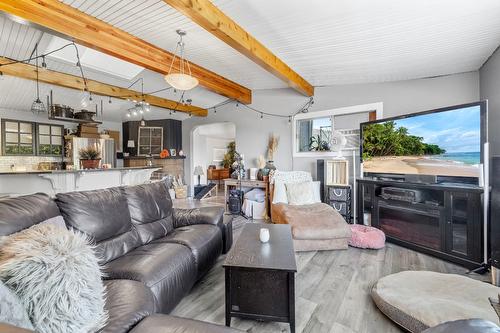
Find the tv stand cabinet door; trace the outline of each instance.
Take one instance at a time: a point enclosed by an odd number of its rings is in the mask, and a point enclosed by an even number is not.
[[[462,257],[474,261],[480,262],[482,250],[482,214],[481,195],[476,193],[457,191],[446,191],[445,196],[446,219],[445,232],[446,252],[455,256]]]

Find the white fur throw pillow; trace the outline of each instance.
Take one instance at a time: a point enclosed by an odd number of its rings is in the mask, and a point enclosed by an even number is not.
[[[4,238],[0,250],[0,279],[19,296],[28,312],[31,321],[36,331],[42,333],[60,333],[65,332],[82,333],[95,332],[106,324],[107,316],[104,307],[105,290],[101,279],[102,275],[96,256],[86,237],[73,231],[51,224],[34,226]]]

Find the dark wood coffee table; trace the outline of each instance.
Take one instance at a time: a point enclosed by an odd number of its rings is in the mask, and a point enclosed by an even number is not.
[[[297,270],[290,225],[248,223],[244,227],[238,239],[228,254],[223,265],[225,270],[226,310],[226,326],[230,326],[232,317],[267,321],[286,322],[290,324],[290,332],[295,333],[295,274]],[[260,228],[268,228],[270,232],[270,239],[268,243],[261,243],[259,239]]]

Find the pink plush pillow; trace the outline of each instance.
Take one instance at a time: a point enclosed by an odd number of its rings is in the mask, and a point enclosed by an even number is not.
[[[385,235],[383,231],[379,229],[373,227],[355,224],[350,225],[351,231],[351,238],[348,242],[349,245],[354,247],[366,249],[382,249],[385,245]]]

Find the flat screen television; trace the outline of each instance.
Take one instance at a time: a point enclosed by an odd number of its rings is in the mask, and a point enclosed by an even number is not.
[[[361,142],[361,160],[364,174],[391,174],[408,175],[406,174],[479,178],[484,156],[484,144],[487,140],[487,101],[453,106],[401,116],[362,123],[360,128]]]

